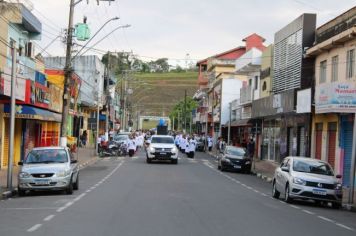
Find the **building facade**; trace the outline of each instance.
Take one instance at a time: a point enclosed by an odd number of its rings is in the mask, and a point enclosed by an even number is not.
[[[340,173],[343,177],[343,183],[345,187],[349,186],[350,182],[351,159],[353,132],[354,115],[356,111],[356,67],[356,6],[348,11],[319,27],[316,31],[315,43],[314,46],[307,50],[307,55],[315,58],[315,113],[312,124],[312,149],[311,156],[317,159],[321,159],[330,163],[337,173]]]

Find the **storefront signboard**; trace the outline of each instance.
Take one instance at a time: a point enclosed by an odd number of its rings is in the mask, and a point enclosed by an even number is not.
[[[327,83],[316,86],[315,93],[315,112],[320,114],[321,113],[331,113],[335,112],[340,113],[356,113],[356,84],[351,82],[335,82],[333,83]]]

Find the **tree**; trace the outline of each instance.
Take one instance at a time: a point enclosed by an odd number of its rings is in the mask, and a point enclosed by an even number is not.
[[[184,113],[184,99],[182,99],[174,106],[169,116],[172,121],[175,120],[175,124],[181,123],[183,126],[184,120],[183,121]],[[198,105],[196,101],[191,97],[187,97],[186,108],[186,113],[187,121],[189,121],[189,117],[191,117],[191,114],[193,110],[197,108]],[[178,120],[178,115],[179,113],[180,121],[178,121]]]

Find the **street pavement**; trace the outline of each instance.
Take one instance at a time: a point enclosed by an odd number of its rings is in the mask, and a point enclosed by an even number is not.
[[[81,170],[80,177],[80,189],[72,195],[61,193],[37,193],[23,197],[17,197],[0,201],[0,235],[12,235],[61,236],[65,235],[88,236],[102,235],[107,236],[131,236],[146,235],[150,236],[185,235],[237,235],[241,236],[276,235],[341,235],[339,236],[356,235],[356,214],[348,211],[331,209],[330,207],[317,207],[310,203],[298,203],[290,204],[271,198],[271,185],[252,175],[217,171],[215,159],[205,153],[197,153],[195,159],[187,159],[181,153],[178,165],[163,163],[146,164],[145,155],[141,150],[135,157],[112,157],[104,158]]]

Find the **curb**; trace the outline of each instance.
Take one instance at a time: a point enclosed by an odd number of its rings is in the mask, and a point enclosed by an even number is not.
[[[17,188],[16,188],[11,191],[4,191],[2,194],[2,199],[7,199],[12,197],[13,196],[17,195]]]
[[[82,169],[83,169],[89,165],[93,164],[94,163],[98,160],[98,157],[96,156],[87,161],[81,164],[79,164],[80,171]]]

